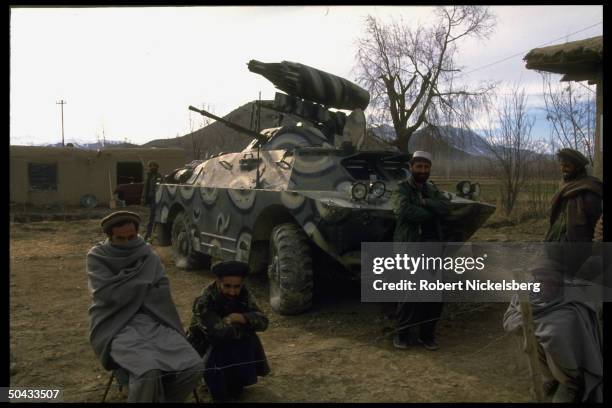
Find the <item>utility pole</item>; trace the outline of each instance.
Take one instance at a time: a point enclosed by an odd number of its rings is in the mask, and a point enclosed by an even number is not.
[[[62,138],[62,146],[63,148],[65,146],[64,141],[64,129],[63,110],[63,105],[67,104],[67,102],[62,99],[58,102],[55,103],[58,104],[61,106],[61,120]]]

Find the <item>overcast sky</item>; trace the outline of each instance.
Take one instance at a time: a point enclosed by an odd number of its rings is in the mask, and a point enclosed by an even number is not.
[[[257,97],[260,90],[262,99],[273,99],[275,87],[264,78],[247,70],[246,63],[252,59],[268,62],[292,61],[302,63],[353,80],[352,70],[355,63],[355,40],[362,35],[365,16],[369,14],[382,18],[400,17],[410,24],[427,24],[433,21],[432,7],[398,6],[304,6],[215,7],[12,8],[10,20],[10,144],[39,144],[61,142],[60,100],[64,100],[64,125],[66,141],[94,141],[104,133],[107,140],[126,140],[139,144],[155,139],[172,137],[190,132],[190,113],[187,106],[207,104],[220,116]],[[541,79],[539,74],[525,69],[523,57],[531,48],[602,35],[603,6],[499,6],[491,8],[498,20],[494,33],[487,41],[466,41],[461,44],[459,62],[472,80],[501,80],[524,84],[530,93],[532,106],[537,107],[541,100]],[[194,112],[191,116],[194,129],[201,120]],[[543,133],[545,123],[537,123],[536,130]],[[507,60],[487,66],[516,54]]]

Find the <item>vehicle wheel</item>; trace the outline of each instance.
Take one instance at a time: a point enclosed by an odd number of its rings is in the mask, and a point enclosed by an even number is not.
[[[310,308],[312,304],[313,288],[313,263],[308,238],[302,229],[297,225],[290,223],[285,223],[275,227],[272,232],[270,242],[270,259],[268,269],[270,300],[271,307],[276,312],[283,315],[291,315],[298,314]]]
[[[190,237],[190,233],[187,220],[184,212],[180,212],[175,218],[172,225],[171,238],[172,250],[175,266],[180,269],[191,270],[205,268],[208,260],[206,256],[194,250]]]

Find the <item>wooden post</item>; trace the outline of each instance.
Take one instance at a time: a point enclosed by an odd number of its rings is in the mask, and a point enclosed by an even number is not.
[[[595,124],[594,163],[593,175],[599,178],[603,181],[603,74],[601,71],[598,77],[595,81],[596,85],[596,122]]]
[[[529,301],[524,301],[520,303],[522,319],[523,324],[522,325],[525,344],[525,352],[528,357],[528,363],[532,385],[532,397],[538,402],[544,402],[542,379],[539,368],[538,347],[537,340],[535,336],[532,309]]]
[[[109,185],[109,191],[110,195],[109,206],[110,209],[114,209],[117,207],[117,203],[114,197],[112,186],[111,173],[109,169],[108,173]]]

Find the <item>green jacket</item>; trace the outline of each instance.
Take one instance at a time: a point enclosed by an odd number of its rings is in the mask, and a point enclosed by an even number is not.
[[[255,300],[246,287],[243,286],[237,299],[231,300],[224,297],[219,291],[214,280],[209,286],[205,287],[201,295],[194,300],[192,310],[193,314],[187,334],[188,339],[201,356],[205,354],[209,346],[242,338],[250,333],[267,330],[268,319],[258,306]],[[248,322],[244,325],[226,325],[222,319],[232,313],[242,313]]]
[[[411,176],[409,179],[398,183],[398,189],[394,192],[392,197],[394,209],[394,213],[396,217],[396,225],[394,233],[394,241],[399,242],[418,242],[424,240],[430,241],[437,240],[442,240],[442,235],[439,221],[441,217],[448,213],[450,208],[450,201],[430,182],[426,182],[420,191]]]
[[[148,205],[155,202],[156,184],[157,183],[162,181],[162,177],[160,173],[156,172],[156,173],[147,172],[142,195],[142,199],[145,205]]]

